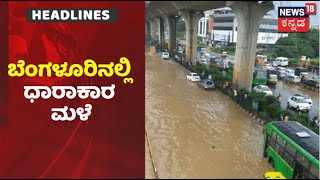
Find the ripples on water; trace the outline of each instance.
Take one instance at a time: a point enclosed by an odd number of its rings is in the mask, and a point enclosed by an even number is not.
[[[262,127],[249,116],[241,111],[226,99],[215,92],[209,91],[205,91],[199,88],[196,83],[188,82],[185,77],[188,72],[178,64],[162,60],[154,55],[151,57],[147,55],[146,70],[146,122],[149,129],[149,135],[151,140],[152,148],[158,172],[160,178],[261,178],[263,174],[271,168],[262,156],[262,146],[263,140]],[[146,162],[146,166],[151,166],[150,162]],[[149,169],[145,174],[152,174]]]

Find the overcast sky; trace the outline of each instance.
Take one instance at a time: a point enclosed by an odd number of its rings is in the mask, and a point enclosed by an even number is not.
[[[280,5],[281,2],[282,4],[282,6],[287,7],[287,6],[294,7],[305,7],[305,4],[308,3],[316,3],[317,5],[317,11],[316,15],[309,15],[310,23],[311,25],[315,25],[315,24],[319,25],[319,19],[320,11],[319,13],[320,6],[318,5],[320,5],[319,1],[274,1],[275,7],[275,9],[273,13],[272,14],[276,16],[277,16],[277,12],[278,8]]]

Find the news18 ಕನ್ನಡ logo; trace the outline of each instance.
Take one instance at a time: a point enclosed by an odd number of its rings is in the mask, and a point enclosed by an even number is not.
[[[305,7],[278,7],[278,32],[288,33],[293,32],[308,32],[309,30],[309,15],[315,15],[317,10],[316,3],[307,3],[306,2]]]

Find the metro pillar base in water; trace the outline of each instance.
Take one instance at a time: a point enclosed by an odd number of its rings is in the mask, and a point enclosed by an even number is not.
[[[180,16],[182,16],[185,22],[186,28],[186,41],[185,58],[187,62],[192,62],[193,65],[197,64],[196,63],[196,58],[197,38],[197,29],[199,20],[203,17],[204,17],[204,13],[203,12],[199,13],[187,11],[180,11]]]
[[[266,13],[274,8],[272,1],[261,3],[257,3],[257,1],[250,2],[238,1],[229,1],[225,4],[233,10],[236,16],[237,20],[237,39],[235,57],[235,62],[233,76],[233,83],[237,84],[239,89],[247,88],[251,91],[253,76],[253,72],[255,60],[257,41],[260,23],[261,20]]]

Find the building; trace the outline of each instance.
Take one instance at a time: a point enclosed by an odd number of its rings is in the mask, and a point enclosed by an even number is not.
[[[227,43],[236,43],[237,39],[237,27],[236,16],[230,8],[222,8],[218,9],[212,10],[205,12],[205,17],[199,20],[198,29],[198,36],[203,37],[206,41],[210,40],[216,43],[220,42]],[[289,35],[286,33],[277,33],[278,26],[277,25],[278,23],[277,18],[270,15],[265,15],[261,22],[258,37],[257,44],[275,44],[277,40],[281,37],[286,37]]]
[[[320,25],[318,24],[312,24],[314,25],[310,25],[310,29],[315,29],[319,30],[320,29]]]

